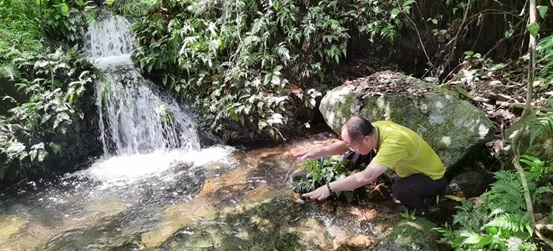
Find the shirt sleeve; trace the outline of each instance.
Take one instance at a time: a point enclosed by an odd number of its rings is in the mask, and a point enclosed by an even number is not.
[[[384,141],[382,145],[378,151],[373,161],[376,163],[380,164],[394,170],[397,163],[408,156],[407,151],[404,145],[399,142],[392,142],[388,143]]]

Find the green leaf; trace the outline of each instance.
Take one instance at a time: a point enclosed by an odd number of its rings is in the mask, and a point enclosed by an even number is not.
[[[395,19],[398,15],[400,12],[400,10],[396,8],[394,8],[393,10],[392,8],[391,15],[391,19]]]
[[[463,198],[457,196],[451,195],[445,195],[444,197],[458,202],[463,201]]]
[[[460,94],[470,99],[474,99],[474,96],[469,93],[463,88],[460,86],[456,85],[455,88],[456,91]]]
[[[401,5],[404,7],[410,6],[411,5],[417,1],[414,0],[407,0]]]
[[[63,14],[66,14],[69,10],[69,6],[67,4],[63,3],[61,4],[60,5],[60,9]]]
[[[502,63],[497,64],[493,65],[490,69],[491,71],[495,71],[503,69],[506,65]]]
[[[548,6],[544,6],[540,5],[536,7],[538,11],[540,16],[542,19],[546,17],[545,16],[548,10]]]
[[[512,37],[513,33],[514,35],[514,30],[512,29],[508,29],[510,30],[505,31],[504,36],[505,38],[509,38]]]
[[[540,25],[535,22],[532,23],[527,26],[527,28],[528,30],[531,35],[535,37],[536,36],[537,36],[540,29]]]

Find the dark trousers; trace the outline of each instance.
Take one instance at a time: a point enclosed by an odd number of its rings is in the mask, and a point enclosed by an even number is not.
[[[437,180],[433,180],[429,177],[423,174],[415,174],[408,177],[402,178],[395,182],[392,187],[392,191],[395,198],[399,200],[410,212],[414,211],[416,215],[425,215],[427,208],[424,202],[424,199],[430,198],[440,194],[444,191],[447,185],[447,180],[445,176]]]

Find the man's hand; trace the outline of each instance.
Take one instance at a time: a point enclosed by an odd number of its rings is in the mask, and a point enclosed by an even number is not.
[[[314,150],[305,150],[307,151],[303,151],[294,155],[295,158],[304,159],[313,159],[319,157],[318,151]]]
[[[330,194],[331,194],[326,185],[324,185],[320,187],[313,191],[308,193],[302,194],[302,196],[308,198],[312,200],[323,200],[330,196]]]

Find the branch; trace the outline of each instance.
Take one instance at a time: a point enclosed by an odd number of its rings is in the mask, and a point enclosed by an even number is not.
[[[540,223],[536,224],[536,229],[540,230],[544,230],[553,231],[553,224],[549,224]]]
[[[495,100],[495,104],[496,104],[500,106],[512,108],[519,108],[523,109],[526,108],[526,103],[512,102],[501,101]],[[476,102],[485,103],[493,105],[493,104],[489,98],[482,97],[478,96],[474,97],[460,93],[464,97]],[[530,108],[533,110],[546,111],[550,111],[553,107],[534,105],[530,104]]]
[[[526,104],[525,103],[511,102],[500,101],[496,101],[496,102],[498,105],[512,108],[526,108]],[[529,107],[534,110],[547,111],[553,108],[551,107],[550,107],[535,105],[530,104]]]

